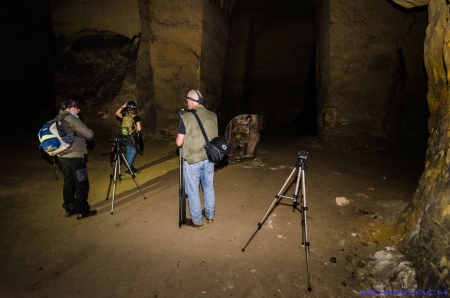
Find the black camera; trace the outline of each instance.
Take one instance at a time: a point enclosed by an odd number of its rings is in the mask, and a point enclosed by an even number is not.
[[[308,152],[306,151],[299,151],[298,153],[298,157],[302,159],[306,159],[305,160],[307,159]]]
[[[113,140],[114,145],[119,145],[124,141],[124,137],[118,135],[118,136],[115,137],[114,142]]]
[[[181,109],[178,113],[178,121],[184,113],[189,112],[191,111],[188,109],[183,109],[185,108]]]
[[[307,158],[308,152],[306,151],[299,151],[298,154],[298,166],[305,167],[305,162]]]

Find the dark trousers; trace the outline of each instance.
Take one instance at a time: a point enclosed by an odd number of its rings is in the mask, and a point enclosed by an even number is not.
[[[89,189],[89,183],[85,158],[71,158],[57,157],[62,168],[64,175],[64,179],[63,194],[64,202],[63,206],[66,211],[70,211],[75,210],[79,213],[86,213],[90,212],[90,206],[87,201]]]

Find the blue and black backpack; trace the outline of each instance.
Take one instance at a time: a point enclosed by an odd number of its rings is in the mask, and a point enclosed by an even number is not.
[[[47,122],[39,131],[38,136],[41,143],[39,147],[41,148],[51,156],[56,155],[72,147],[74,140],[74,136],[67,134],[64,130],[61,124],[61,120],[69,114],[64,114],[53,119]]]

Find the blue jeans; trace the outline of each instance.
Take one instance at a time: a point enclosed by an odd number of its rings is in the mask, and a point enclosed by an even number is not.
[[[183,162],[183,169],[185,192],[188,197],[189,207],[190,212],[193,222],[198,225],[202,225],[202,211],[199,192],[200,182],[203,190],[205,215],[207,219],[213,219],[215,208],[215,198],[213,180],[214,182],[214,163],[209,162],[207,159],[199,162],[190,164],[186,161]]]
[[[135,168],[133,164],[135,158],[137,153],[137,149],[135,147],[129,146],[125,146],[126,152],[126,159],[131,169],[135,170]]]

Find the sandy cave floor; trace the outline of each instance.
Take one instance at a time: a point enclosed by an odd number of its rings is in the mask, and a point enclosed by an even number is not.
[[[400,237],[393,232],[396,218],[410,201],[423,168],[423,156],[340,152],[321,149],[314,137],[290,136],[263,136],[256,159],[216,167],[215,186],[217,204],[215,221],[199,231],[189,227],[179,228],[179,161],[174,140],[147,140],[145,154],[137,156],[135,165],[143,171],[135,176],[147,199],[143,198],[130,176],[125,176],[117,185],[113,215],[111,213],[111,199],[105,200],[110,180],[111,166],[109,160],[110,143],[97,143],[89,153],[88,168],[91,187],[89,199],[92,209],[97,209],[100,214],[88,219],[65,218],[62,203],[62,172],[58,169],[58,181],[50,158],[38,149],[37,137],[30,137],[22,147],[1,147],[0,210],[1,233],[0,260],[0,297],[358,297],[360,290],[371,289],[366,279],[359,279],[354,272],[358,266],[363,266],[371,255],[387,246],[394,246]],[[308,151],[306,178],[307,216],[307,234],[310,244],[309,261],[311,293],[308,289],[306,254],[302,244],[301,212],[293,211],[291,199],[283,199],[275,206],[262,227],[251,240],[243,253],[243,248],[255,231],[297,162],[298,151]],[[351,203],[345,206],[337,206],[335,197],[346,197]],[[284,195],[292,196],[295,184],[294,179]]]

